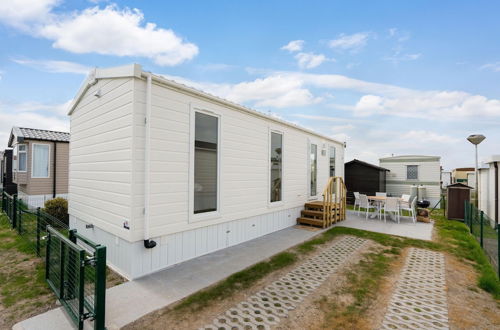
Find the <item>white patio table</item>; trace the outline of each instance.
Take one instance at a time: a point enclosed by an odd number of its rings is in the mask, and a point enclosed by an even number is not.
[[[387,198],[387,196],[367,196],[369,201],[376,203],[377,205],[379,219],[381,219],[382,213],[382,208],[384,203]],[[402,198],[399,198],[398,200],[398,204],[399,204],[404,201]],[[373,214],[368,217],[372,218],[375,218],[376,216],[375,211],[374,214]],[[392,220],[392,213],[391,215],[390,214]]]

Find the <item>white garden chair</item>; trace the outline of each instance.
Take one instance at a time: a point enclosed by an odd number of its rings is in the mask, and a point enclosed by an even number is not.
[[[410,201],[411,195],[407,194],[402,194],[400,204],[401,207],[404,207],[409,208],[410,206]]]
[[[400,211],[407,211],[410,213],[413,223],[416,223],[416,208],[417,196],[415,196],[411,202],[409,207],[400,207]]]
[[[355,198],[354,205],[354,211],[356,211],[356,205],[358,208],[358,214],[359,216],[360,194],[359,192],[355,192],[353,193]]]
[[[400,216],[399,199],[396,197],[388,197],[385,202],[383,207],[384,213],[384,222],[386,222],[386,218],[388,213],[392,214],[393,212],[396,217],[398,223],[400,223]]]
[[[387,197],[387,193],[385,192],[376,192],[376,196],[381,197]]]
[[[366,212],[366,219],[368,219],[369,210],[372,209],[377,210],[377,208],[375,206],[371,205],[366,194],[360,194],[360,203],[358,211],[358,216],[359,214],[359,210],[362,208],[364,208]]]

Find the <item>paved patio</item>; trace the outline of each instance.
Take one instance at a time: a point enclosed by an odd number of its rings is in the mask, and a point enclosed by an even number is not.
[[[373,219],[369,218],[366,220],[365,213],[361,213],[358,217],[357,212],[348,210],[347,213],[347,219],[335,225],[336,226],[340,226],[375,232],[406,237],[411,238],[425,240],[432,240],[433,222],[427,223],[418,222],[414,224],[410,217],[401,217],[399,224],[388,216],[386,222],[377,218]]]

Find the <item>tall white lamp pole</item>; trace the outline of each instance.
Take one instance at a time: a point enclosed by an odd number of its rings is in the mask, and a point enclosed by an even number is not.
[[[478,134],[472,134],[466,139],[470,142],[475,145],[475,206],[478,207],[478,193],[479,195],[478,186],[478,180],[479,182],[478,173],[478,151],[477,146],[486,138],[484,135]]]

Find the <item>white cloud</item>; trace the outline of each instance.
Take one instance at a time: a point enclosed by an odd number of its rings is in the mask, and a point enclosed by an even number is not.
[[[488,69],[486,70],[490,70],[494,72],[500,72],[500,62],[495,62],[493,63],[489,63],[484,65],[480,67],[481,70]]]
[[[19,64],[33,68],[39,70],[54,73],[71,73],[87,75],[91,69],[90,67],[77,63],[73,62],[52,60],[42,60],[20,59],[13,59],[12,61]]]
[[[61,1],[59,0],[4,0],[0,2],[0,21],[4,24],[9,25],[22,30],[28,30],[31,23],[45,21],[50,15],[52,9],[58,5]]]
[[[388,30],[389,38],[394,39],[395,39],[399,42],[404,42],[410,39],[410,34],[409,32],[400,30],[396,28],[391,28]]]
[[[66,115],[68,107],[70,101],[60,104],[45,104],[37,102],[11,103],[7,103],[0,101],[0,149],[6,148],[9,136],[12,126],[16,126],[46,129],[60,131],[69,131],[69,121]]]
[[[395,52],[393,55],[384,57],[383,59],[387,61],[394,62],[392,63],[398,64],[399,62],[412,61],[419,59],[421,57],[421,53],[416,53],[412,54],[406,53],[407,54],[402,54],[399,52]]]
[[[366,45],[369,38],[369,32],[361,32],[353,34],[350,35],[342,34],[336,39],[329,41],[328,45],[332,48],[340,50],[344,50],[357,51],[361,49]]]
[[[280,48],[283,50],[286,50],[290,52],[295,52],[303,50],[304,40],[293,40],[295,41],[291,41],[286,45]]]
[[[327,60],[326,56],[322,54],[306,53],[299,53],[294,56],[297,60],[299,68],[305,69],[309,69],[317,67]]]
[[[146,57],[152,59],[157,65],[174,66],[191,59],[198,54],[198,48],[195,44],[186,42],[171,30],[157,27],[154,23],[143,24],[144,16],[139,9],[119,9],[114,4],[101,9],[97,7],[89,8],[66,17],[60,17],[55,21],[42,27],[39,32],[40,35],[54,41],[53,47],[76,53],[96,53],[106,55]]]
[[[53,41],[53,47],[80,54],[89,53],[95,53],[105,55],[142,57],[150,59],[160,66],[171,66],[178,65],[195,57],[199,51],[196,45],[186,41],[171,30],[162,28],[153,23],[144,21],[144,14],[138,9],[120,8],[116,5],[109,5],[103,8],[95,7],[69,13],[57,13],[52,10],[60,2],[56,0],[40,0],[36,1],[20,0],[14,0],[14,6],[6,1],[0,2],[0,20],[5,24],[10,25],[34,36],[48,39]]]

